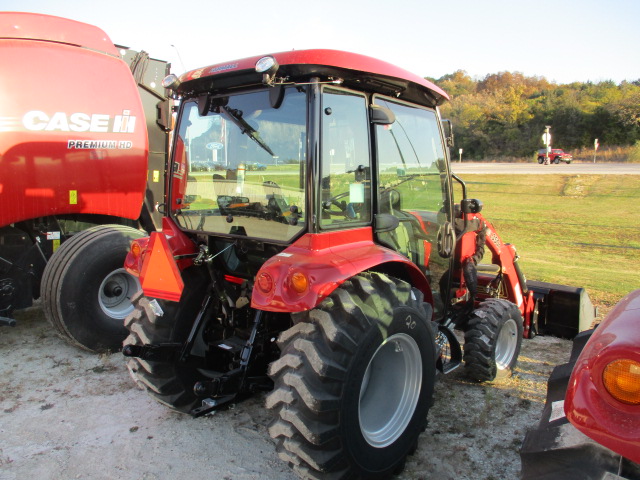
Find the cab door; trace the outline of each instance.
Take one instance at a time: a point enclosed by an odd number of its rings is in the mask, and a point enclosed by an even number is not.
[[[441,281],[450,267],[454,236],[451,226],[452,214],[450,197],[451,187],[439,117],[434,109],[423,108],[382,97],[376,97],[373,102],[392,111],[396,119],[392,124],[375,126],[375,156],[379,189],[376,213],[392,215],[398,219],[398,227],[391,231],[377,233],[378,241],[402,254],[418,265],[429,281],[432,288],[436,318],[443,314],[448,292],[448,283],[441,288]]]

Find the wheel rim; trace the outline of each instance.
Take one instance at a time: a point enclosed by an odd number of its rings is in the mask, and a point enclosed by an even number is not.
[[[124,268],[120,268],[109,274],[103,281],[100,286],[98,296],[98,300],[100,307],[105,314],[113,319],[120,320],[124,319],[134,308],[130,299],[140,288],[140,284],[137,278],[127,273]]]
[[[413,415],[420,395],[422,380],[422,360],[419,348],[415,340],[407,334],[400,333],[392,336],[380,345],[369,362],[361,385],[359,401],[359,419],[362,436],[372,447],[383,448],[395,442],[405,430]]]
[[[515,354],[518,342],[518,327],[516,321],[510,318],[504,324],[501,329],[497,340],[495,357],[497,368],[501,370],[505,369],[509,367]]]

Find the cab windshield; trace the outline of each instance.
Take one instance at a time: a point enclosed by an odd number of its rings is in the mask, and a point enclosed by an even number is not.
[[[281,98],[274,101],[274,94],[267,90],[222,97],[188,100],[184,104],[174,149],[171,192],[171,214],[180,226],[187,230],[226,235],[238,235],[280,242],[288,242],[305,228],[305,179],[307,102],[305,89],[292,87],[285,89]]]

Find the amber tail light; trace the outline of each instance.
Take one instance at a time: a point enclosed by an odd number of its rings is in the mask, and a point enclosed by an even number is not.
[[[619,359],[608,364],[603,371],[603,382],[606,389],[613,398],[623,403],[631,405],[640,405],[640,363],[629,359]]]

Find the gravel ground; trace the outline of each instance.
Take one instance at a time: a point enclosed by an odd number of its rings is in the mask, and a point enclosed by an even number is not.
[[[232,480],[253,479],[287,480],[297,478],[278,457],[266,428],[270,419],[264,407],[264,395],[256,396],[229,409],[204,418],[196,419],[170,411],[139,390],[130,378],[121,354],[95,355],[71,347],[58,337],[44,319],[42,310],[37,306],[17,313],[17,328],[0,328],[0,480],[96,479],[166,480],[199,478]],[[526,430],[537,423],[544,404],[546,381],[553,367],[568,360],[572,342],[549,337],[524,340],[517,376],[492,385],[467,382],[462,368],[440,379],[436,391],[436,403],[429,415],[429,426],[421,437],[418,451],[408,459],[406,469],[397,479],[482,480],[501,480],[518,479],[520,470],[519,449]]]

